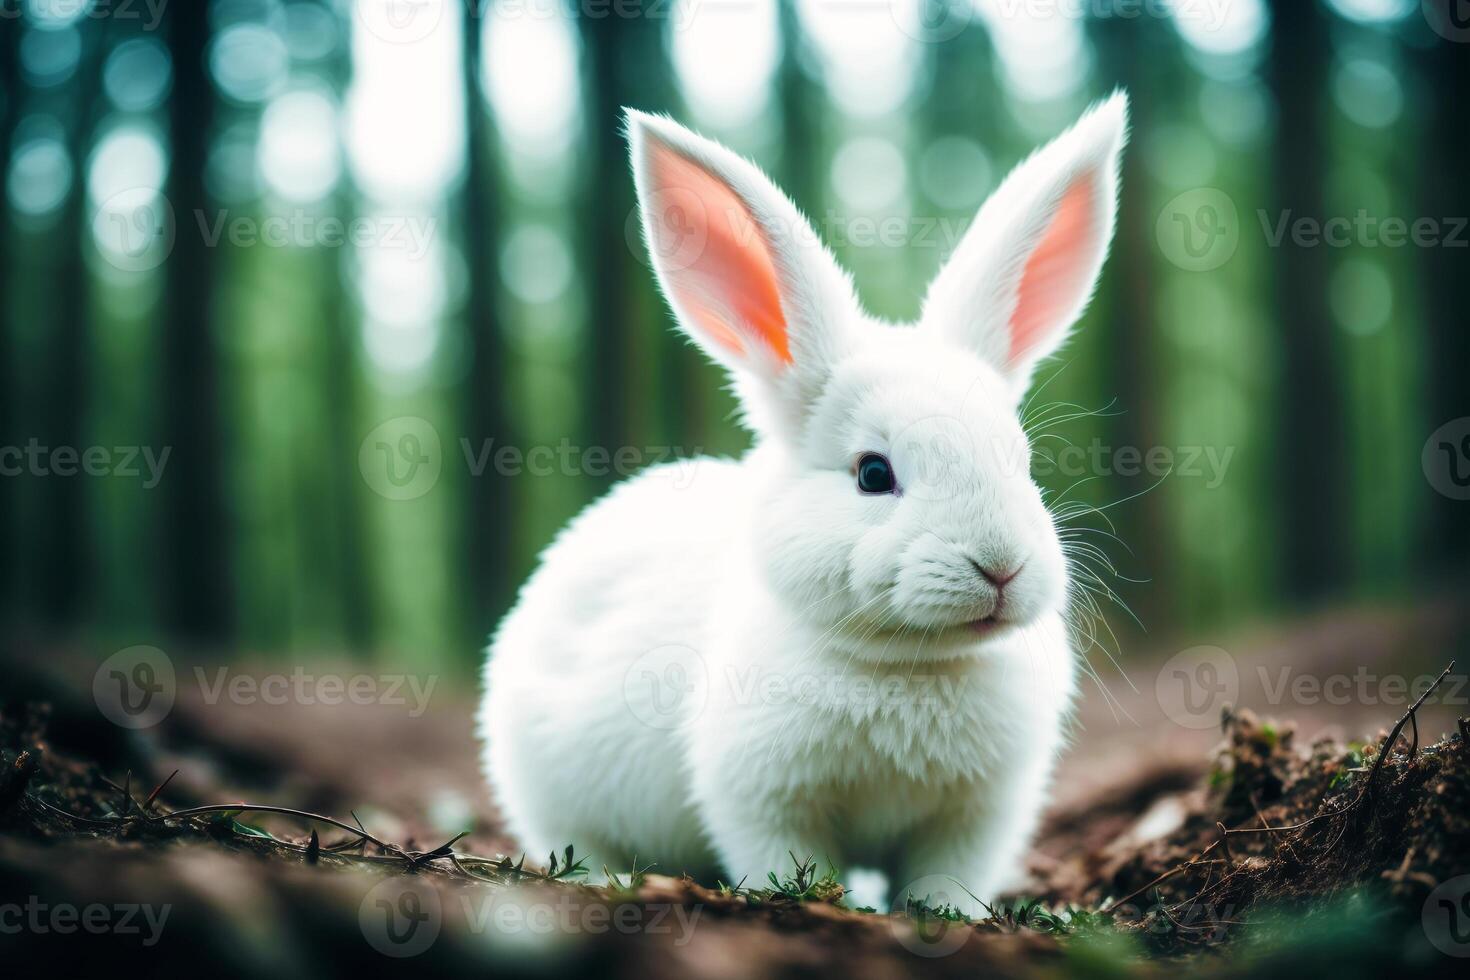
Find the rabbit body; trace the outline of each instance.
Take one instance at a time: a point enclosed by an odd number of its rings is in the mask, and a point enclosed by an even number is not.
[[[971,913],[1020,876],[1025,849],[1041,815],[1077,684],[1066,614],[1070,585],[1061,537],[1031,476],[1021,405],[1037,363],[1057,349],[1091,297],[1112,232],[1127,105],[1119,94],[1017,168],[989,200],[930,289],[917,323],[889,325],[864,313],[847,278],[790,202],[749,162],[665,119],[629,113],[635,177],[654,269],[682,330],[730,371],[756,445],[739,460],[696,459],[644,471],[589,507],[551,545],[491,644],[480,724],[487,773],[510,831],[534,858],[572,844],[594,869],[654,863],[660,871],[755,883],[807,856],[866,882],[861,900],[874,904],[937,896]]]
[[[1073,662],[1061,618],[1055,613],[987,647],[984,654],[925,664],[865,661],[789,610],[764,584],[749,550],[753,516],[743,504],[751,470],[764,464],[755,457],[740,462],[700,459],[692,479],[665,466],[628,481],[583,513],[551,547],[497,637],[487,671],[484,728],[487,766],[509,829],[533,857],[568,845],[613,869],[653,860],[662,871],[757,882],[808,855],[836,868],[877,868],[898,888],[930,876],[953,875],[977,895],[988,896],[998,872],[1011,871],[1035,824],[1062,736],[1062,720],[1075,686]]]

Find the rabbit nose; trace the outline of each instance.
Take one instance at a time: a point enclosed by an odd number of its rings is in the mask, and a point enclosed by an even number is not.
[[[1009,567],[992,565],[988,567],[970,557],[969,562],[976,572],[999,591],[1010,582],[1015,579],[1024,566],[1024,562],[1019,562]]]

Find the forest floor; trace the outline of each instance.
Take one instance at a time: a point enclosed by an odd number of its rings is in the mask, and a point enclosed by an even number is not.
[[[167,722],[138,732],[113,727],[90,700],[90,661],[78,652],[13,643],[0,657],[0,962],[6,976],[64,976],[146,962],[152,975],[342,977],[393,967],[499,974],[701,977],[822,973],[863,977],[992,975],[1001,977],[1219,975],[1444,973],[1470,952],[1470,751],[1464,668],[1447,668],[1470,632],[1468,605],[1459,598],[1410,610],[1341,612],[1231,640],[1239,703],[1212,726],[1172,724],[1167,699],[1154,690],[1161,664],[1129,667],[1138,690],[1120,680],[1112,697],[1090,692],[1023,890],[971,923],[938,898],[884,915],[850,908],[839,881],[801,860],[738,888],[708,886],[648,869],[622,869],[610,886],[585,885],[576,854],[519,860],[481,789],[470,725],[473,691],[440,699],[420,717],[410,707],[225,704],[183,684]],[[1371,664],[1380,685],[1327,703],[1289,687],[1292,678],[1350,675]],[[1409,681],[1404,694],[1380,684],[1389,664]]]

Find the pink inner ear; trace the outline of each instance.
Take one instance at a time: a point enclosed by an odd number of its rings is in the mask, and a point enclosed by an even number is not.
[[[1098,232],[1095,219],[1094,178],[1090,174],[1075,182],[1066,190],[1051,222],[1026,264],[1018,290],[1017,305],[1011,319],[1010,362],[1015,364],[1071,311],[1088,285]]]
[[[767,343],[783,362],[791,362],[786,325],[779,297],[779,280],[768,244],[744,204],[726,184],[677,152],[655,142],[651,153],[650,168],[655,190],[667,196],[673,191],[691,194],[704,213],[688,216],[694,223],[704,225],[705,241],[697,255],[680,269],[671,270],[666,277],[683,309],[713,341],[740,355],[747,352],[740,328],[727,320],[735,316]]]

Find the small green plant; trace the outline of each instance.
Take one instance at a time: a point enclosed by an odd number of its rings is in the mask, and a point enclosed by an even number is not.
[[[824,875],[817,876],[815,859],[809,855],[804,861],[796,857],[794,853],[789,852],[794,865],[794,873],[780,877],[773,871],[768,873],[772,896],[796,902],[812,900],[834,902],[840,899],[844,893],[843,887],[837,879],[835,869],[829,866]]]
[[[610,871],[605,864],[602,870],[609,889],[618,892],[635,892],[640,889],[646,880],[647,872],[654,866],[652,863],[639,867],[635,854],[626,882],[616,873]]]
[[[485,862],[493,871],[504,876],[509,881],[527,880],[562,881],[586,877],[588,870],[583,860],[574,860],[574,847],[569,844],[565,849],[560,862],[554,851],[549,857],[547,870],[544,874],[525,868],[525,854],[515,863],[508,857],[503,857],[497,862]]]
[[[922,900],[912,896],[906,897],[904,913],[910,918],[920,920],[935,919],[968,924],[972,921],[969,916],[947,902],[940,905],[933,904],[933,895],[926,895]]]
[[[1368,770],[1365,761],[1365,743],[1354,741],[1348,743],[1346,756],[1344,762],[1333,775],[1329,783],[1329,791],[1350,784],[1354,774]]]
[[[806,902],[810,901],[838,903],[846,891],[837,878],[836,869],[829,866],[825,873],[818,875],[816,862],[810,854],[805,860],[797,858],[794,853],[789,852],[793,863],[793,871],[782,876],[771,870],[767,877],[769,888],[746,888],[743,880],[734,886],[719,881],[718,886],[721,895],[744,897],[752,906],[768,902]]]
[[[1260,735],[1263,742],[1270,748],[1275,748],[1279,741],[1279,734],[1275,726],[1269,722],[1262,722],[1260,729]]]
[[[1007,931],[1027,930],[1069,937],[1098,934],[1113,931],[1112,924],[1107,916],[1099,914],[1095,909],[1069,905],[1054,911],[1046,906],[1042,901],[1021,899],[1013,905],[1006,905],[998,910],[993,906],[985,905],[989,922]]]
[[[744,886],[746,878],[742,878],[739,882],[732,886],[722,880],[717,880],[716,885],[718,893],[725,897],[735,897],[745,894],[746,890]]]

